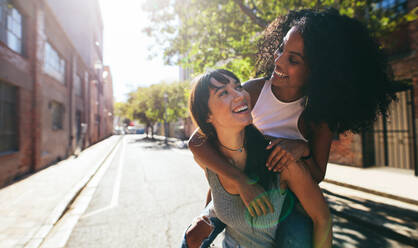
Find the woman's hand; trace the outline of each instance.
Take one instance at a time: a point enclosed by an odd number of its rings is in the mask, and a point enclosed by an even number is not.
[[[273,213],[274,209],[264,189],[260,185],[256,183],[252,183],[246,178],[242,180],[237,180],[235,186],[244,204],[247,208],[251,216],[254,217],[263,215],[267,215],[269,213]]]
[[[309,156],[310,152],[309,146],[308,146],[307,142],[300,140],[296,140],[281,138],[277,138],[268,145],[266,149],[273,149],[267,160],[266,166],[270,170],[276,172],[280,172],[295,160],[299,160],[302,157]]]

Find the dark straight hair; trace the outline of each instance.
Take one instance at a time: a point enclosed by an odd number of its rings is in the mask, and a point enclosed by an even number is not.
[[[219,150],[217,135],[215,130],[211,123],[208,123],[208,119],[210,112],[208,104],[211,89],[217,88],[209,81],[213,78],[217,81],[224,84],[229,83],[229,79],[225,76],[232,78],[238,82],[241,82],[232,72],[222,69],[218,69],[206,73],[199,76],[193,80],[194,84],[189,99],[189,109],[193,120],[200,129],[200,133],[204,135],[212,146],[223,156],[223,155]],[[257,183],[267,190],[271,189],[272,185],[276,183],[277,179],[277,173],[270,172],[265,165],[270,151],[265,149],[268,144],[268,142],[261,133],[254,125],[251,124],[245,127],[245,147],[247,151],[247,160],[244,172],[252,181],[248,183]]]
[[[223,84],[228,84],[229,80],[226,76],[230,77],[240,83],[240,81],[237,76],[233,73],[227,70],[223,69],[215,69],[217,70],[210,71],[197,77],[193,81],[193,85],[190,96],[189,101],[189,109],[193,122],[200,128],[200,132],[207,138],[211,139],[216,137],[216,133],[214,128],[213,128],[212,124],[208,123],[208,120],[210,112],[208,104],[209,97],[210,93],[210,89],[218,88],[211,83],[211,78]]]

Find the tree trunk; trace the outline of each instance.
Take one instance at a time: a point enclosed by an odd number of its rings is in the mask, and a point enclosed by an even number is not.
[[[265,20],[257,16],[256,15],[251,9],[242,2],[242,0],[233,0],[240,8],[243,13],[249,17],[254,23],[264,29],[265,28],[268,26],[268,22]]]

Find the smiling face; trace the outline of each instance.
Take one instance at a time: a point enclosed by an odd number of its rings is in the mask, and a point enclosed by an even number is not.
[[[214,126],[217,131],[220,128],[234,128],[241,129],[252,123],[252,118],[250,108],[250,97],[247,91],[245,91],[239,82],[232,78],[225,75],[224,76],[228,78],[229,82],[225,84],[217,81],[216,79],[212,78],[210,80],[212,86],[210,90],[208,105],[210,111],[208,121],[210,123]]]
[[[304,44],[303,39],[297,28],[298,27],[292,27],[288,32],[284,38],[282,43],[276,51],[274,55],[275,66],[274,71],[271,77],[272,85],[280,88],[284,87],[302,89],[305,85],[307,80],[309,71],[304,56]]]

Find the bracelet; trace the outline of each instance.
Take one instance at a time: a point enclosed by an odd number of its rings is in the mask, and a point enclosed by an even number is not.
[[[300,160],[304,161],[310,159],[312,156],[312,152],[310,148],[309,150],[309,154],[306,156],[304,156],[300,157]]]

